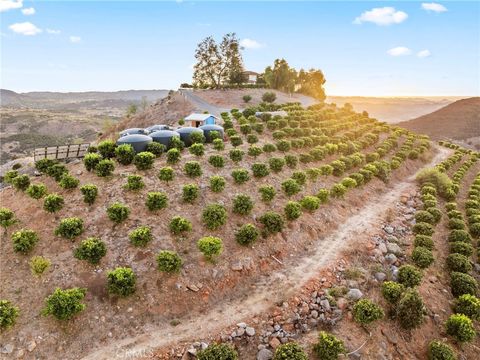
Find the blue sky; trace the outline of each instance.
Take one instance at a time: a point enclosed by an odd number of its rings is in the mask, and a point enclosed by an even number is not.
[[[337,2],[261,2],[149,1],[145,2],[83,1],[38,1],[0,0],[1,34],[1,87],[23,92],[39,90],[68,91],[177,88],[181,82],[190,82],[196,44],[209,34],[218,39],[227,32],[236,32],[246,45],[243,55],[247,70],[261,71],[276,58],[283,57],[295,68],[320,68],[325,72],[327,93],[332,95],[389,96],[480,95],[480,2],[419,2],[413,1]]]

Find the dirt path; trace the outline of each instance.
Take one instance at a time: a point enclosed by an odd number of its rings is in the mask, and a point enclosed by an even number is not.
[[[221,108],[211,104],[195,94],[193,90],[188,90],[182,89],[178,91],[190,102],[191,102],[198,112],[208,111],[211,114],[216,115],[214,116],[220,117],[221,112],[228,112],[231,110],[226,108]]]
[[[330,235],[318,241],[312,253],[301,259],[286,260],[283,268],[260,281],[247,297],[216,306],[204,314],[192,314],[190,318],[182,320],[181,324],[175,327],[167,326],[133,338],[128,338],[98,350],[88,355],[84,359],[99,360],[123,357],[127,354],[134,354],[138,357],[149,354],[153,349],[175,344],[182,341],[197,340],[219,332],[223,329],[258,314],[266,312],[272,305],[280,299],[286,299],[300,289],[313,277],[332,262],[344,250],[353,244],[360,237],[371,229],[382,220],[387,209],[406,191],[414,187],[415,174],[395,185],[388,193],[383,195],[375,201],[369,202],[366,206],[359,210],[358,214],[348,219],[335,231]],[[424,168],[433,166],[448,157],[452,151],[442,147],[437,147],[438,153]]]

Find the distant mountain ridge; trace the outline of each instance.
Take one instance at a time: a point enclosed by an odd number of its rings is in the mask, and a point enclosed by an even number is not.
[[[399,123],[400,126],[416,132],[429,135],[433,139],[437,140],[442,139],[448,139],[463,140],[480,136],[480,96],[459,100],[440,109],[429,114],[421,116],[415,119]]]

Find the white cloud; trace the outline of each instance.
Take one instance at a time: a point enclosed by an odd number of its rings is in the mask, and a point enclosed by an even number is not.
[[[23,5],[23,0],[0,0],[0,12],[3,12],[14,9],[18,9],[22,7]]]
[[[36,11],[34,11],[36,10],[32,7],[28,8],[25,8],[21,10],[22,13],[27,16],[30,15],[34,15]]]
[[[431,56],[431,52],[427,49],[423,50],[422,50],[417,53],[417,57],[422,58],[430,57]]]
[[[69,38],[70,42],[74,43],[78,43],[81,42],[81,37],[77,36],[70,36]]]
[[[31,36],[36,35],[42,32],[42,30],[37,27],[33,24],[29,22],[24,22],[22,23],[16,23],[9,26],[9,27],[13,32],[24,35]]]
[[[360,16],[355,19],[353,23],[356,24],[361,24],[365,22],[371,22],[382,26],[394,24],[398,24],[404,21],[408,18],[408,14],[402,11],[398,11],[393,7],[385,7],[381,8],[374,8],[368,11],[363,12]]]
[[[51,29],[47,28],[46,31],[48,34],[52,34],[57,35],[61,33],[61,31],[59,30]]]
[[[441,4],[435,3],[431,2],[433,3],[422,3],[421,8],[427,11],[431,11],[439,13],[448,11],[447,10],[447,8]]]
[[[409,55],[411,54],[411,50],[408,48],[403,46],[399,46],[388,50],[387,53],[392,56],[402,56]]]
[[[255,40],[247,38],[240,40],[240,46],[247,49],[257,49],[262,47],[264,46]]]

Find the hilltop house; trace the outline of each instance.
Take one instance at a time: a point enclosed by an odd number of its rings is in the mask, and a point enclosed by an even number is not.
[[[260,74],[252,71],[244,71],[243,74],[245,79],[246,79],[245,83],[250,84],[256,84],[257,80],[257,79]]]
[[[192,113],[184,119],[185,121],[185,126],[197,127],[208,124],[213,125],[215,124],[218,119],[217,117],[211,114],[196,113]]]

